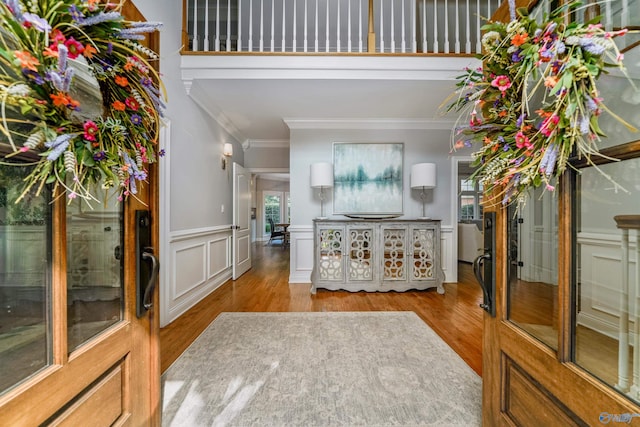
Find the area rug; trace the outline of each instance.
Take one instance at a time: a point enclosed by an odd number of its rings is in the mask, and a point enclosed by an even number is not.
[[[163,426],[477,426],[481,425],[481,378],[413,312],[312,312],[308,313],[222,313],[169,368],[162,376],[163,398]]]

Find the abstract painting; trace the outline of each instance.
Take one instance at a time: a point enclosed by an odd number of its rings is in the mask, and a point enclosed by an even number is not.
[[[401,216],[403,212],[403,143],[334,143],[334,214],[341,214],[350,216],[373,217]]]

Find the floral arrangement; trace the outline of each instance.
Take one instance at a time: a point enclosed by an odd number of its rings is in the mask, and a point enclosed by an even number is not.
[[[0,0],[0,109],[0,145],[4,154],[1,164],[24,165],[18,158],[34,158],[31,172],[24,180],[24,187],[18,201],[31,192],[40,193],[47,183],[70,199],[98,200],[95,195],[98,189],[114,189],[120,201],[137,193],[139,184],[147,179],[148,167],[162,153],[156,150],[164,99],[160,78],[149,62],[159,59],[157,55],[140,43],[147,33],[157,30],[160,24],[126,21],[120,13],[122,3],[113,3],[96,0]]]
[[[476,171],[472,178],[480,182],[494,197],[487,204],[523,203],[530,188],[542,186],[552,191],[558,178],[566,168],[569,157],[575,155],[589,157],[597,154],[597,142],[603,134],[598,124],[599,115],[606,110],[626,126],[631,127],[606,107],[595,83],[608,66],[618,67],[623,70],[623,58],[613,38],[624,35],[628,30],[607,31],[595,20],[585,23],[567,22],[565,14],[579,4],[573,3],[556,9],[540,24],[523,9],[519,9],[510,23],[490,22],[484,26],[482,68],[465,70],[465,75],[459,76],[453,101],[447,106],[447,111],[459,111],[467,123],[454,129],[453,148],[480,146],[473,154]]]

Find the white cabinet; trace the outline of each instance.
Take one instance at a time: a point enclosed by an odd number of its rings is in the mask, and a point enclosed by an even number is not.
[[[434,220],[314,220],[314,266],[312,274],[312,293],[318,288],[334,290],[342,289],[350,291],[403,291],[411,289],[424,289],[436,287],[439,294],[445,293],[442,284],[444,276],[441,266],[440,245],[440,221]]]

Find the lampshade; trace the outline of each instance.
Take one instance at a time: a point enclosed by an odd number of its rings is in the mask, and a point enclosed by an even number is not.
[[[229,157],[233,155],[233,145],[230,143],[225,143],[223,149],[223,155]]]
[[[436,164],[432,163],[421,163],[412,165],[411,170],[411,188],[419,188],[428,189],[436,187]]]
[[[331,163],[321,162],[311,164],[310,176],[311,178],[311,187],[315,188],[326,187],[333,187],[333,166]]]

